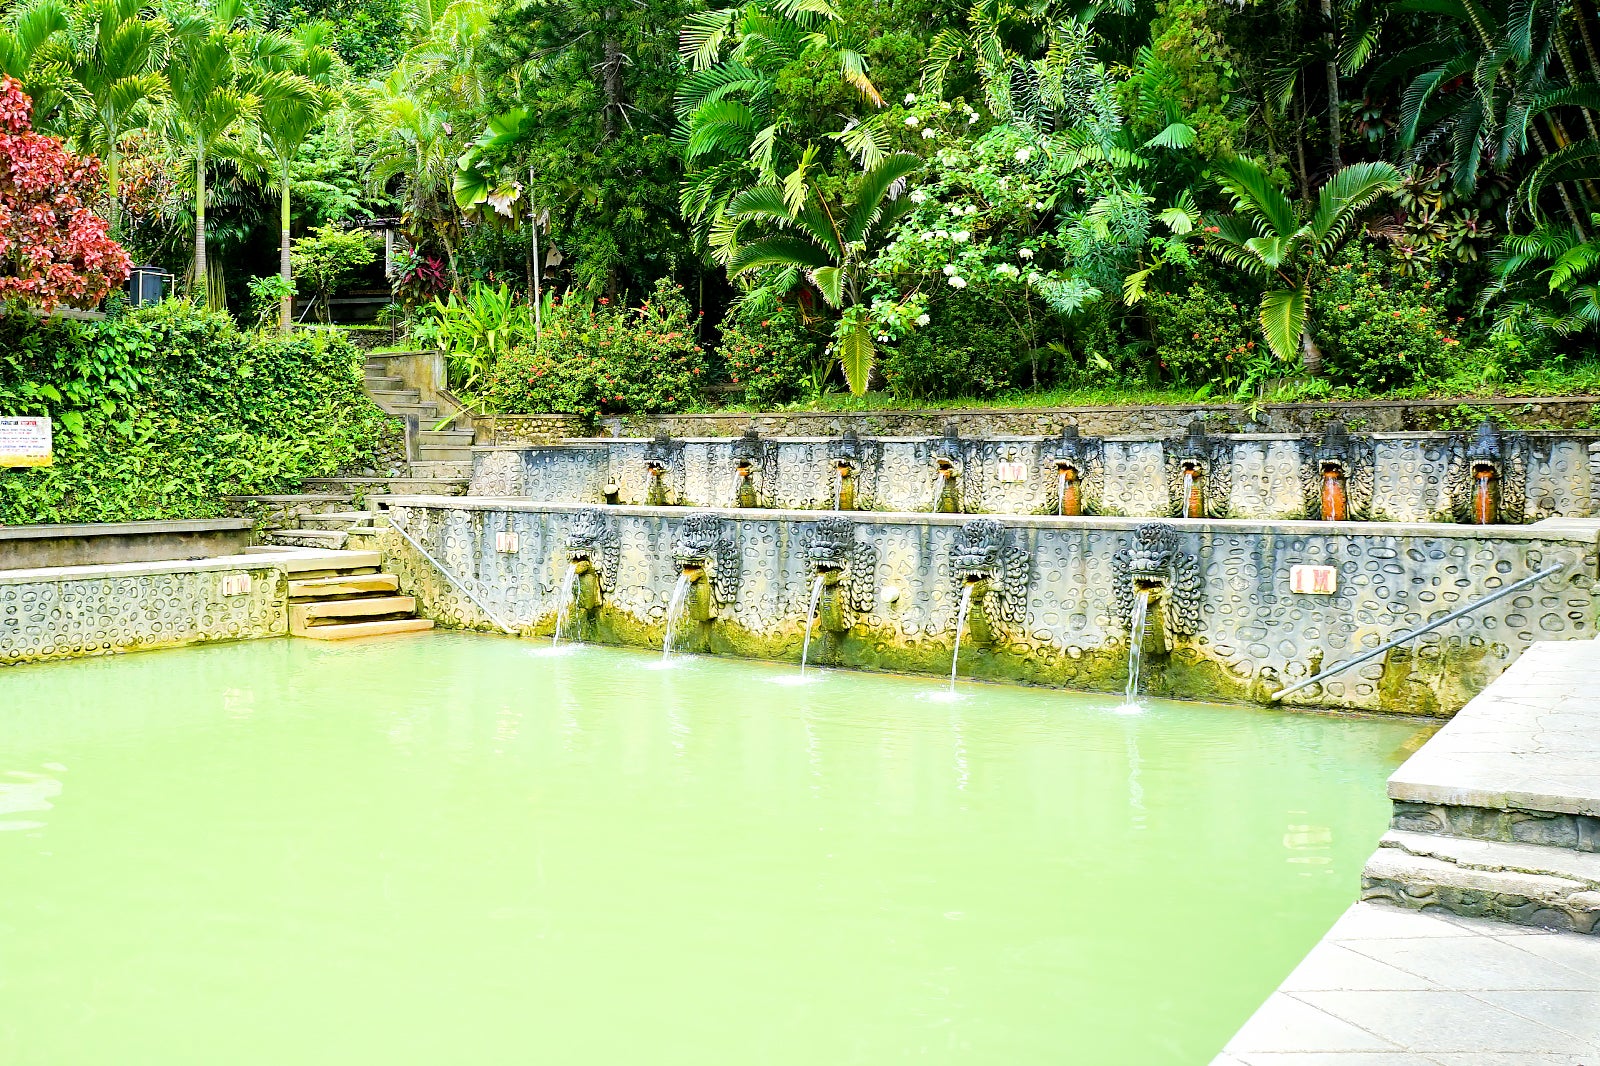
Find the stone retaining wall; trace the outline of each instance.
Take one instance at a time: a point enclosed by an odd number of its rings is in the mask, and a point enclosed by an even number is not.
[[[569,440],[558,444],[475,449],[470,496],[518,496],[569,504],[625,503],[650,502],[646,457],[660,451],[666,503],[683,506],[721,507],[733,504],[741,448],[761,507],[826,511],[835,507],[837,440],[820,437],[765,438],[752,444],[739,438],[705,437],[656,444],[643,438]],[[938,511],[943,482],[935,459],[948,454],[960,466],[955,488],[961,514],[1056,514],[1059,495],[1058,437],[958,438],[858,437],[856,447],[855,510],[899,512]],[[1470,508],[1469,434],[1379,433],[1352,438],[1351,517],[1396,522],[1447,522],[1461,519]],[[1319,517],[1319,486],[1315,436],[1282,434],[1221,434],[1204,438],[1206,515],[1270,521]],[[1514,479],[1509,468],[1502,484],[1502,522],[1521,523],[1557,516],[1584,517],[1600,513],[1600,445],[1591,433],[1529,431],[1506,450],[1519,456]],[[1177,468],[1183,445],[1171,438],[1079,438],[1094,458],[1081,465],[1084,514],[1156,518],[1178,512],[1183,496]]]
[[[1572,570],[1338,678],[1289,696],[1289,704],[1445,715],[1462,705],[1534,640],[1591,638],[1598,522],[1573,522],[1489,530],[1448,526],[1170,520],[1154,542],[1168,590],[1162,625],[1170,653],[1150,659],[1146,692],[1179,697],[1254,700],[1551,564],[1565,562]],[[811,644],[812,661],[862,668],[948,674],[963,575],[985,535],[992,535],[992,578],[974,616],[995,631],[989,644],[968,632],[961,674],[1115,692],[1125,681],[1139,521],[857,513],[844,518],[850,562],[838,604],[851,623],[842,635],[818,629]],[[714,620],[687,626],[681,638],[694,650],[776,659],[799,659],[820,531],[817,513],[625,507],[579,509],[534,501],[395,496],[392,515],[507,622],[526,631],[551,632],[570,546],[587,543],[608,587],[593,617],[580,618],[591,640],[661,647],[669,601],[684,552],[706,554]],[[392,568],[428,616],[447,626],[494,628],[480,610],[390,530],[382,543]],[[1337,591],[1323,596],[1291,592],[1291,571],[1297,563],[1334,567]]]
[[[287,634],[287,576],[262,556],[238,556],[192,562],[151,562],[104,566],[83,566],[0,571],[0,665]]]

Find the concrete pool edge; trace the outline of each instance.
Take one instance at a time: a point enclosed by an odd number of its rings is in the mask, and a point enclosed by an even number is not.
[[[258,550],[204,559],[0,570],[0,666],[200,644],[281,636],[288,634],[288,583],[292,576],[344,567],[377,567],[382,560],[378,553],[299,548]]]
[[[1600,887],[1600,697],[1589,696],[1600,684],[1600,647],[1590,641],[1536,643],[1390,777],[1389,794],[1395,805],[1393,827],[1363,873],[1362,901],[1355,903],[1223,1049],[1212,1066],[1247,1066],[1312,1060],[1332,1066],[1600,1063],[1600,934]]]

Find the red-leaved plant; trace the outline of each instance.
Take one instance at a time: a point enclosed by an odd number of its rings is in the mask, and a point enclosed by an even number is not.
[[[10,77],[0,78],[0,300],[15,299],[47,311],[59,304],[91,308],[129,277],[131,262],[121,245],[109,236],[109,225],[85,204],[99,189],[99,165],[93,157],[81,159],[67,151],[60,140],[33,132],[31,122],[32,101]]]

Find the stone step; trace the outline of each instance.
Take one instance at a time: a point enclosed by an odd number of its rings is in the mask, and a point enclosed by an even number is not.
[[[389,392],[400,391],[404,389],[404,382],[402,378],[387,375],[381,372],[374,372],[369,370],[364,373],[364,385],[370,391],[382,391]]]
[[[415,598],[402,595],[380,595],[322,601],[315,601],[291,605],[289,609],[289,623],[291,635],[303,635],[306,630],[324,624],[336,624],[357,620],[366,621],[415,615]]]
[[[341,575],[328,577],[293,580],[289,582],[289,596],[292,601],[320,600],[346,596],[384,594],[398,592],[399,582],[395,575],[386,573],[373,573],[361,575]]]
[[[270,565],[286,572],[292,579],[370,573],[378,571],[382,564],[382,554],[374,550],[334,550],[274,545],[257,545],[245,549],[245,554],[260,554],[270,556]]]
[[[402,618],[384,620],[312,626],[298,636],[320,640],[337,640],[431,630],[435,624],[431,619]]]
[[[466,446],[426,444],[419,444],[417,449],[419,461],[441,461],[464,462],[470,463],[472,454],[470,448]]]
[[[1384,900],[1420,911],[1439,908],[1464,916],[1490,918],[1523,925],[1585,933],[1600,931],[1600,855],[1557,847],[1469,839],[1392,830],[1385,835],[1362,873],[1362,900]]]
[[[313,479],[306,484],[326,482],[342,486],[359,487],[365,494],[416,495],[464,495],[468,484],[468,479],[401,477],[387,478],[369,477],[353,478],[339,479]]]
[[[300,520],[301,528],[331,528],[346,530],[350,527],[367,523],[373,518],[373,512],[369,510],[349,510],[345,511],[332,511],[302,516]]]
[[[471,461],[419,461],[410,464],[410,471],[413,477],[450,480],[470,480],[472,469]]]
[[[283,546],[340,549],[345,546],[347,535],[343,529],[299,529],[287,528],[273,531],[267,534],[267,541],[271,544]]]
[[[387,410],[403,405],[416,405],[421,402],[420,393],[417,389],[406,389],[382,390],[374,389],[368,391],[368,395],[381,407]]]
[[[470,447],[474,441],[475,435],[472,430],[434,430],[423,428],[418,435],[418,443],[422,445],[445,445],[455,447]]]

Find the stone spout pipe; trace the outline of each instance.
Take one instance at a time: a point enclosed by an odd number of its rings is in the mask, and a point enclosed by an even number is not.
[[[817,623],[823,630],[835,634],[841,634],[851,629],[852,621],[847,603],[846,588],[843,583],[843,572],[839,567],[819,566],[816,574],[822,578],[822,587],[817,606]]]
[[[714,620],[716,616],[715,601],[712,590],[712,586],[703,564],[696,562],[690,562],[682,565],[679,572],[689,581],[688,593],[684,606],[685,617],[699,623],[706,623]]]

